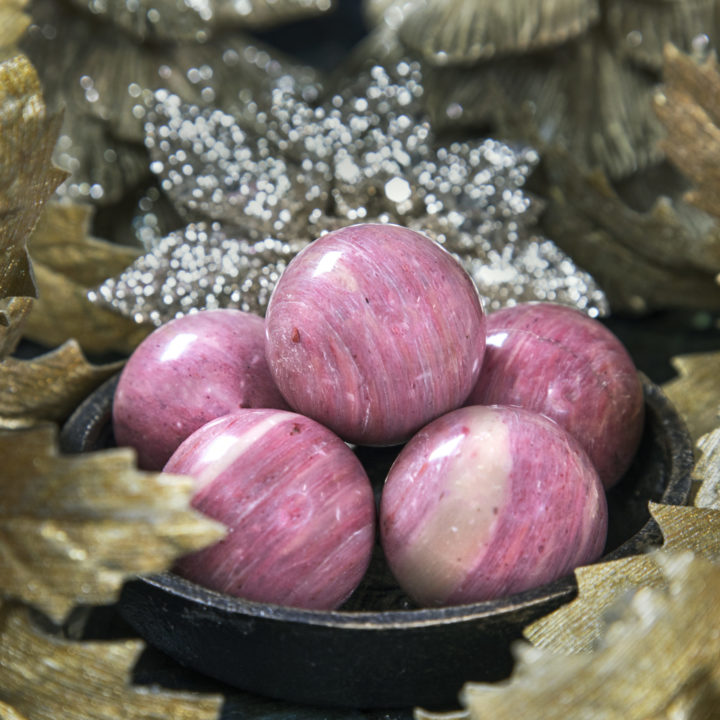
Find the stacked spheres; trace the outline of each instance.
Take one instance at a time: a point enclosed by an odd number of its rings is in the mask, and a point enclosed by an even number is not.
[[[265,319],[235,310],[201,311],[173,321],[150,335],[129,358],[116,391],[113,420],[118,443],[134,446],[144,467],[189,475],[196,481],[193,507],[227,525],[226,539],[178,561],[177,573],[216,590],[255,601],[311,608],[338,608],[359,584],[369,564],[376,538],[398,583],[420,606],[445,605],[492,599],[547,583],[601,556],[607,533],[606,489],[617,483],[636,452],[644,422],[642,386],[629,354],[615,336],[581,312],[547,303],[529,303],[485,315],[475,284],[454,257],[423,234],[392,224],[360,224],[329,232],[302,250],[289,264],[273,291]],[[398,446],[398,455],[376,499],[368,476],[352,446]]]

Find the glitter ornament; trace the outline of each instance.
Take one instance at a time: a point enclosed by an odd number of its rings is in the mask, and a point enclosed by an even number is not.
[[[604,295],[597,285],[551,242],[532,233],[539,207],[522,190],[539,157],[531,147],[512,147],[490,138],[441,143],[423,108],[423,76],[421,63],[401,58],[386,67],[375,65],[356,72],[351,83],[314,101],[308,98],[307,88],[291,75],[280,76],[265,96],[244,95],[245,103],[232,114],[213,106],[187,103],[171,91],[157,91],[146,125],[146,144],[161,188],[194,229],[152,242],[149,252],[118,277],[108,280],[93,297],[138,320],[159,324],[194,307],[234,307],[263,313],[268,294],[289,256],[323,232],[359,222],[392,222],[427,234],[456,256],[473,278],[489,310],[527,300],[546,300],[577,306],[595,317],[608,311]],[[253,264],[260,257],[255,253],[239,270],[228,261],[219,266],[215,250],[221,242],[226,253],[240,257],[257,244],[266,253],[268,242],[281,252],[264,254],[266,264]],[[220,295],[209,286],[222,285]]]

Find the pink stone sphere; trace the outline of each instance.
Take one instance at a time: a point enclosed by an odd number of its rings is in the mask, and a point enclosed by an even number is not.
[[[451,255],[426,236],[396,225],[360,224],[331,232],[309,245],[291,261],[272,294],[266,315],[267,357],[275,382],[292,408],[325,424],[347,441],[368,445],[390,445],[402,442],[426,422],[462,404],[477,381],[485,345],[485,317],[476,288],[468,275]]]
[[[638,448],[644,426],[644,399],[641,381],[632,359],[618,338],[601,323],[574,309],[549,303],[527,303],[488,314],[488,341],[480,377],[468,400],[468,404],[493,404],[516,405],[542,413],[555,420],[577,438],[595,466],[606,489],[616,484],[628,468]]]
[[[190,314],[171,321],[151,333],[134,351],[123,369],[113,400],[113,428],[117,445],[135,447],[139,467],[149,470],[160,470],[180,443],[194,431],[211,420],[241,408],[251,407],[288,408],[270,374],[265,357],[265,327],[263,318],[240,310],[222,309]]]
[[[200,428],[181,444],[165,467],[166,472],[188,475],[197,481],[192,506],[229,527],[227,537],[213,546],[183,557],[177,564],[178,573],[211,589],[250,600],[313,609],[334,609],[340,605],[358,585],[368,566],[374,541],[375,505],[371,484],[359,460],[343,441],[315,421],[291,412],[267,409],[248,409],[217,419]]]
[[[388,475],[381,499],[380,524],[382,543],[391,570],[404,590],[422,606],[461,604],[495,599],[544,584],[567,574],[575,567],[595,560],[601,555],[607,535],[607,506],[603,487],[593,466],[577,441],[556,423],[539,414],[516,407],[490,406],[468,406],[444,415],[417,433],[399,454]]]

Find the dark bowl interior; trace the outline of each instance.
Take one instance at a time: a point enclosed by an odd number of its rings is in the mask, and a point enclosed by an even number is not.
[[[246,601],[210,591],[169,572],[131,581],[123,589],[119,605],[121,613],[145,640],[182,664],[235,687],[269,697],[304,703],[369,709],[412,706],[443,707],[456,704],[458,692],[465,681],[495,681],[508,676],[513,666],[511,643],[522,636],[522,627],[571,600],[578,590],[572,575],[530,591],[493,601],[436,609],[417,609],[393,581],[378,547],[365,580],[342,609],[330,612],[305,610]],[[604,560],[645,552],[662,541],[660,530],[648,513],[648,500],[669,504],[686,504],[691,487],[692,445],[684,424],[660,389],[643,377],[646,408],[645,432],[634,463],[622,481],[608,493],[610,524]],[[111,407],[117,376],[103,385],[80,405],[61,431],[61,446],[64,452],[83,452],[112,446]],[[357,448],[357,452],[379,493],[386,472],[399,449]]]

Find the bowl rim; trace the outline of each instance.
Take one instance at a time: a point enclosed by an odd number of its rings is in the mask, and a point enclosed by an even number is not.
[[[471,603],[446,606],[385,610],[316,610],[248,600],[211,590],[169,571],[132,579],[226,615],[233,614],[279,621],[352,630],[379,630],[421,628],[486,619],[499,620],[520,610],[527,610],[553,602],[559,605],[571,600],[578,590],[574,571],[549,583],[501,598]],[[660,503],[681,506],[687,502],[691,488],[691,472],[694,460],[692,443],[685,423],[661,388],[640,372],[646,410],[650,408],[659,419],[668,445],[673,446],[667,480]],[[98,427],[110,421],[113,395],[120,373],[117,373],[93,392],[81,403],[62,428],[61,449],[66,452],[81,452],[93,449],[87,445],[96,441],[98,432],[88,432],[88,423]],[[662,542],[662,534],[652,514],[642,527],[619,546],[589,565],[640,554]]]

